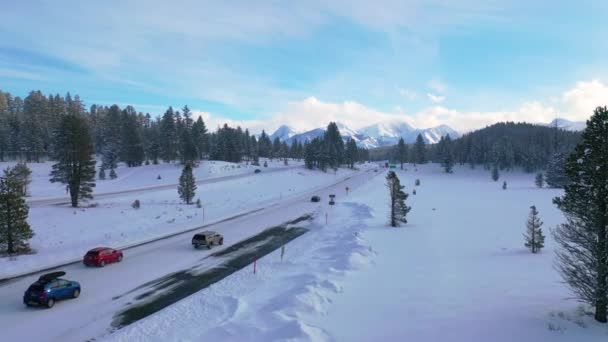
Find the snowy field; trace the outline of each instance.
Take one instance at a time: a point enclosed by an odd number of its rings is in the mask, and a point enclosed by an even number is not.
[[[96,180],[95,194],[102,194],[135,189],[143,189],[167,185],[177,184],[183,167],[178,163],[161,163],[157,165],[146,165],[138,167],[128,168],[121,163],[116,170],[118,178],[114,179]],[[36,201],[51,198],[64,198],[68,200],[69,196],[66,192],[66,186],[59,183],[51,183],[49,175],[52,169],[52,162],[44,162],[42,163],[27,163],[28,167],[32,170],[32,181],[28,189],[28,201]],[[245,163],[231,163],[220,161],[202,161],[199,167],[193,170],[195,178],[199,180],[215,178],[241,174],[251,173],[257,168],[262,170],[286,168],[283,162],[277,159],[271,160],[260,159],[260,165],[267,161],[269,167],[255,166]],[[14,166],[16,162],[0,162],[0,168],[3,170],[10,166]],[[302,166],[304,162],[290,161],[288,166]]]
[[[608,327],[595,322],[584,307],[575,302],[553,267],[555,245],[549,230],[564,219],[550,201],[561,191],[535,188],[532,174],[504,172],[499,182],[492,182],[488,171],[456,168],[455,174],[445,175],[437,165],[425,165],[414,171],[397,171],[409,194],[417,177],[422,183],[408,200],[412,207],[408,224],[398,229],[387,227],[388,201],[383,172],[332,207],[325,205],[308,233],[288,244],[283,261],[278,250],[258,261],[258,272],[254,275],[251,269],[244,269],[200,292],[107,337],[107,341],[261,341],[284,340],[345,341],[599,341],[608,338]],[[533,256],[523,245],[523,234],[530,205],[536,205],[545,224],[546,246],[542,253]],[[502,190],[502,180],[507,180],[508,190]],[[325,225],[325,212],[329,222]]]
[[[88,249],[100,246],[124,247],[177,232],[194,228],[239,214],[249,212],[332,183],[349,175],[352,171],[340,170],[337,174],[308,171],[302,167],[291,166],[280,172],[253,174],[252,169],[240,177],[199,185],[196,198],[201,198],[202,208],[181,203],[176,188],[140,191],[91,201],[97,206],[89,208],[72,208],[68,205],[31,206],[28,221],[36,234],[29,244],[37,253],[10,258],[0,258],[0,279],[25,273],[71,261],[79,260]],[[133,180],[156,174],[161,167],[166,173],[177,168],[171,164],[129,169]],[[199,175],[219,165],[230,173],[249,168],[244,166],[240,168],[222,162],[209,162],[208,166],[196,171]],[[130,206],[137,198],[141,202],[140,210]],[[40,182],[33,182],[31,191],[35,193]],[[142,180],[132,186],[140,186],[147,183]],[[126,184],[121,189],[130,189]]]

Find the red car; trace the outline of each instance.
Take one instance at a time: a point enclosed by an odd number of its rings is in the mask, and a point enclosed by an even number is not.
[[[83,263],[87,266],[96,266],[103,267],[107,264],[122,261],[123,257],[123,252],[121,251],[106,247],[99,247],[91,250],[87,252],[83,259]]]

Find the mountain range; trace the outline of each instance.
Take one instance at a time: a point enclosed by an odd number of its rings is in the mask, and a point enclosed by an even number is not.
[[[341,123],[337,123],[338,128],[342,136],[345,141],[350,138],[354,139],[359,147],[370,148],[385,146],[395,145],[401,137],[408,143],[413,143],[416,139],[417,135],[421,134],[426,143],[437,143],[441,137],[449,134],[451,138],[457,138],[461,135],[453,129],[446,125],[423,129],[417,129],[404,122],[393,121],[391,122],[378,123],[356,130],[351,128]],[[286,125],[281,125],[275,132],[270,135],[271,140],[278,138],[290,145],[295,141],[304,142],[308,142],[318,137],[322,137],[325,132],[325,128],[317,128],[303,132],[299,132],[292,128]]]
[[[390,121],[386,122],[378,123],[355,130],[341,123],[336,123],[345,142],[350,138],[354,139],[359,147],[369,148],[373,148],[396,145],[401,137],[408,144],[414,143],[419,133],[427,143],[432,144],[439,142],[440,138],[449,134],[452,139],[460,138],[460,134],[452,128],[446,125],[441,125],[434,127],[421,129],[413,127],[407,123],[402,121]],[[282,125],[273,133],[269,136],[271,140],[278,138],[282,142],[286,142],[289,146],[296,140],[302,143],[311,141],[315,138],[322,137],[325,132],[325,128],[317,128],[307,131],[298,131],[286,125]],[[546,126],[556,126],[561,129],[573,131],[581,131],[586,127],[586,122],[574,121],[570,121],[565,119],[557,118]]]

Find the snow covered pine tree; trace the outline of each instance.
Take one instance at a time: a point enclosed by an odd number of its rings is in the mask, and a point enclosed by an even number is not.
[[[535,178],[535,183],[538,188],[542,188],[544,185],[544,177],[543,173],[538,172]]]
[[[402,223],[407,223],[406,216],[411,209],[411,208],[406,205],[405,201],[409,196],[403,191],[404,187],[400,185],[400,181],[395,172],[391,171],[387,174],[386,178],[390,196],[390,225],[393,227],[398,227]]]
[[[195,192],[197,188],[195,179],[193,175],[192,168],[189,162],[184,167],[181,175],[179,179],[178,193],[181,199],[187,204],[191,204],[193,199],[195,195]]]
[[[554,237],[560,248],[557,252],[557,267],[565,281],[580,300],[595,306],[595,319],[600,322],[607,323],[608,289],[608,162],[608,108],[599,106],[587,122],[586,128],[582,134],[582,140],[566,161],[565,172],[568,179],[563,196],[555,198],[554,202],[566,217],[566,222],[558,226],[554,232]]]
[[[532,253],[536,253],[540,251],[544,246],[544,242],[545,236],[543,235],[541,227],[543,224],[539,216],[539,213],[534,205],[530,207],[530,212],[528,220],[526,224],[526,233],[524,234],[525,240],[525,247],[529,248]]]
[[[4,250],[10,254],[28,250],[28,245],[27,241],[34,235],[27,221],[29,209],[23,197],[22,192],[23,185],[15,172],[15,169],[8,168],[4,171],[4,175],[0,181],[0,250]]]

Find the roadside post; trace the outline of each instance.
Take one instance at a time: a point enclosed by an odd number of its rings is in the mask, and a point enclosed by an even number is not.
[[[281,248],[281,262],[283,262],[284,255],[285,251],[285,246],[284,244]]]
[[[253,266],[254,266],[253,271],[254,274],[256,274],[257,264],[257,257],[254,257],[254,261]]]

